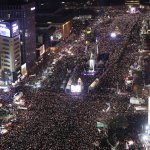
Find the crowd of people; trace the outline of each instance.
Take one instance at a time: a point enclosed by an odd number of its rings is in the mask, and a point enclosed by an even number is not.
[[[145,121],[146,117],[143,118],[143,114],[140,114],[137,119],[136,115],[129,104],[129,95],[123,96],[116,94],[116,86],[119,82],[119,88],[125,91],[124,78],[130,65],[135,61],[135,54],[137,53],[140,40],[138,32],[140,29],[141,21],[140,14],[133,14],[135,15],[125,14],[126,10],[108,8],[105,10],[108,14],[103,17],[97,19],[103,20],[99,22],[96,20],[98,24],[93,23],[89,25],[94,33],[94,31],[99,38],[99,53],[107,52],[110,53],[109,60],[105,63],[106,71],[101,76],[96,74],[96,77],[100,79],[100,86],[92,92],[75,96],[67,94],[63,91],[60,91],[60,86],[63,80],[66,76],[67,70],[73,70],[76,66],[79,68],[75,74],[75,77],[82,77],[80,69],[83,67],[89,58],[88,52],[86,56],[85,53],[86,39],[76,42],[72,41],[75,46],[70,50],[75,54],[72,56],[66,56],[56,63],[54,70],[53,75],[47,77],[47,78],[42,84],[42,88],[34,88],[24,86],[23,90],[28,110],[24,110],[17,114],[18,122],[16,126],[5,135],[1,136],[0,149],[4,150],[86,150],[110,150],[111,146],[107,142],[109,133],[108,129],[104,130],[102,129],[98,130],[96,127],[97,122],[102,122],[108,125],[118,116],[127,116],[127,120],[134,125],[123,126],[125,135],[125,138],[121,139],[117,133],[116,137],[119,142],[118,150],[124,150],[124,143],[131,138],[135,143],[139,142],[136,135],[137,131],[140,132],[139,128],[135,127],[142,119]],[[116,26],[121,34],[115,39],[110,38],[110,33],[115,31]],[[96,45],[95,41],[91,41],[88,47],[88,51],[95,49]],[[72,40],[76,40],[77,36],[76,37],[69,39],[68,45]],[[62,43],[67,45],[67,41],[63,41]],[[89,80],[84,80],[84,82],[89,82]],[[110,105],[110,109],[108,109],[108,104]],[[136,143],[134,147],[138,148]],[[88,85],[91,83],[83,83]],[[132,120],[130,119],[132,115]],[[36,80],[36,76],[34,80]]]

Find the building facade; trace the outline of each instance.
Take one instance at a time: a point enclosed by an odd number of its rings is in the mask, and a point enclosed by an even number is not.
[[[69,36],[70,32],[71,34],[71,29],[72,25],[71,21],[65,21],[67,22],[59,23],[51,23],[51,26],[56,27],[56,31],[53,35],[54,40],[58,40],[62,38],[63,39],[64,39]]]
[[[27,64],[27,68],[30,69],[36,58],[36,44],[35,25],[35,4],[33,1],[27,0],[15,0],[11,1],[7,0],[0,0],[0,19],[3,20],[9,19],[18,20],[20,25],[20,33],[21,51],[21,63],[22,65],[26,63]]]
[[[13,83],[17,82],[21,75],[20,73],[21,63],[21,52],[20,39],[19,30],[19,26],[17,21],[10,21],[10,20],[8,21],[0,22],[0,67],[1,73],[2,71],[4,81],[5,81]]]

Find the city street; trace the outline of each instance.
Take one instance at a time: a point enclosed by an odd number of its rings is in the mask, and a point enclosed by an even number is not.
[[[65,40],[60,42],[59,49],[53,56],[53,58],[50,57],[47,64],[35,75],[29,77],[26,82],[22,85],[23,99],[25,101],[25,105],[21,107],[21,109],[16,108],[18,113],[16,114],[18,122],[9,129],[7,134],[1,135],[0,150],[124,150],[126,145],[127,145],[134,150],[143,150],[142,145],[137,135],[142,131],[142,125],[147,123],[147,114],[141,111],[135,111],[134,106],[130,104],[130,96],[134,94],[132,90],[128,92],[125,83],[125,79],[131,66],[137,59],[135,57],[139,49],[137,48],[141,45],[139,32],[142,24],[142,13],[133,14],[127,13],[126,8],[120,7],[122,8],[105,7],[106,16],[98,17],[86,27],[86,29],[90,27],[92,32],[88,36],[82,29],[79,35],[74,32]],[[83,91],[75,92],[70,91],[66,92],[67,83],[71,80],[72,85],[80,85],[78,79],[80,78],[84,87]],[[94,67],[96,74],[87,76],[82,75],[84,71],[89,71],[90,67],[91,53],[95,53],[95,59],[96,63]],[[99,79],[99,84],[90,91],[89,87],[95,79]],[[98,121],[102,124],[106,124],[104,128],[98,128],[97,125]],[[103,71],[98,71],[97,67],[101,68],[101,64],[104,69]],[[89,43],[87,50],[86,48],[87,44],[86,43],[88,37]],[[83,33],[85,34],[85,38],[80,38]],[[98,44],[98,55],[96,50]],[[129,140],[133,142],[130,146]],[[114,33],[115,37],[110,33]]]

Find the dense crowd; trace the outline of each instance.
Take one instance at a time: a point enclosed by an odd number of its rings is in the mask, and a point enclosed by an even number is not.
[[[129,123],[134,124],[132,125],[123,126],[125,135],[125,138],[121,138],[117,135],[117,140],[119,140],[119,149],[123,150],[125,142],[130,139],[138,143],[136,131],[140,132],[139,128],[133,127],[139,123],[140,120],[144,121],[147,119],[141,114],[137,117],[129,103],[129,95],[123,96],[116,94],[116,86],[118,82],[120,90],[125,90],[124,82],[124,78],[130,65],[135,61],[135,55],[138,50],[138,45],[140,45],[140,40],[138,32],[140,31],[141,19],[139,14],[130,15],[125,13],[125,10],[109,8],[109,9],[104,10],[108,12],[106,16],[99,18],[103,20],[94,24],[93,22],[89,25],[92,29],[92,35],[95,31],[99,41],[99,53],[110,53],[110,57],[105,64],[106,70],[102,75],[96,75],[101,81],[100,87],[93,92],[84,94],[77,96],[69,95],[64,92],[59,90],[61,84],[66,75],[68,69],[72,70],[76,67],[78,68],[74,76],[79,78],[81,74],[81,70],[89,58],[89,53],[85,54],[85,39],[79,40],[76,42],[78,35],[71,36],[71,39],[61,42],[67,46],[71,43],[75,46],[70,50],[78,57],[72,56],[66,56],[59,61],[57,63],[54,69],[53,75],[49,76],[42,84],[41,88],[24,87],[24,93],[28,110],[21,111],[18,115],[18,123],[8,134],[1,136],[0,149],[3,150],[86,150],[93,150],[97,149],[102,150],[110,150],[111,146],[107,142],[109,132],[107,130],[97,130],[96,125],[97,121],[109,124],[118,116],[122,116],[127,117]],[[113,32],[117,26],[121,34],[115,39],[110,38],[110,32]],[[88,50],[93,50],[96,46],[95,40],[88,45]],[[98,142],[97,146],[93,143]],[[36,78],[31,80],[35,80],[39,77],[34,77]],[[83,83],[88,85],[91,83]],[[108,109],[108,105],[110,105],[110,109]],[[90,82],[88,81],[84,80],[84,82]],[[131,131],[128,127],[133,130]]]

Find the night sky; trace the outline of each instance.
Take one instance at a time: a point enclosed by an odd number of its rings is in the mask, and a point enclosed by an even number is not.
[[[45,3],[47,7],[52,8],[56,8],[60,7],[60,3],[64,1],[65,2],[74,2],[72,1],[78,2],[82,2],[83,3],[89,1],[87,0],[36,0],[41,3],[44,2]],[[95,2],[100,5],[117,5],[124,4],[124,1],[126,0],[94,0],[98,2]],[[150,0],[139,0],[143,3],[144,2],[150,2]]]

